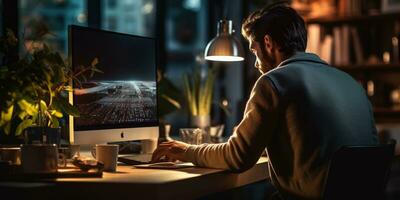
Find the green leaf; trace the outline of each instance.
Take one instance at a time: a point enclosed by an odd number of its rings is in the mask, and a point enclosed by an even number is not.
[[[15,134],[17,136],[21,134],[23,130],[24,130],[29,127],[33,124],[33,121],[31,119],[28,119],[24,120],[17,126]]]
[[[50,110],[50,114],[53,116],[57,117],[58,118],[62,118],[63,116],[64,115],[60,112],[56,110]]]
[[[28,113],[24,111],[21,111],[18,115],[18,117],[22,120],[24,120],[27,115],[28,117]]]
[[[160,96],[172,105],[179,109],[180,107],[181,109],[181,106],[179,102],[163,94]]]
[[[184,86],[186,99],[188,104],[189,112],[190,110],[191,115],[209,115],[211,111],[212,100],[213,88],[216,77],[217,72],[216,68],[208,68],[207,74],[205,78],[202,78],[200,69],[198,67],[194,69],[192,78],[186,74],[184,76]]]
[[[45,121],[43,121],[44,123],[43,124],[47,123],[47,125],[49,128],[52,124],[52,119],[53,117],[47,110],[43,112],[44,114],[45,117],[46,115]]]
[[[195,115],[197,114],[196,105],[194,101],[194,98],[192,90],[190,85],[189,76],[188,74],[184,74],[183,78],[184,82],[184,90],[188,105],[189,112],[193,115]]]
[[[37,105],[30,103],[26,100],[25,99],[21,99],[17,104],[19,105],[20,109],[24,111],[31,116],[36,115],[37,115],[38,111],[38,109]]]
[[[50,127],[53,128],[58,128],[59,126],[59,122],[57,117],[52,115],[51,115],[49,123],[50,122],[51,122]]]
[[[58,97],[53,99],[53,104],[57,109],[58,107],[58,111],[62,111],[66,113],[75,117],[79,117],[80,116],[79,112],[77,108],[70,104],[67,98],[58,96]]]
[[[43,113],[43,111],[47,111],[48,109],[46,102],[42,100],[40,100],[40,109]]]
[[[8,123],[4,126],[3,130],[7,136],[8,135],[9,135],[11,131],[11,123]]]
[[[10,121],[11,121],[13,112],[14,110],[14,106],[12,105],[5,111],[1,111],[0,127],[1,126],[2,126]]]

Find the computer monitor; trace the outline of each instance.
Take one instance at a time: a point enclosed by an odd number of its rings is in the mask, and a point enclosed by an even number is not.
[[[77,82],[73,83],[74,91],[70,93],[70,101],[79,109],[80,117],[70,118],[70,143],[86,145],[136,140],[151,140],[156,142],[158,138],[157,94],[156,75],[156,41],[152,38],[131,35],[78,26],[72,25],[69,29],[69,55],[74,70],[81,66],[88,66],[95,57],[99,60],[98,67],[103,73],[95,73],[93,77],[89,78],[78,87]]]

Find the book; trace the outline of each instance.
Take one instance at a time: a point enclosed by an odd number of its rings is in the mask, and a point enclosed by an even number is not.
[[[314,24],[312,24],[308,26],[308,36],[307,47],[306,52],[310,52],[319,55],[320,43],[320,25]]]
[[[324,38],[323,42],[321,46],[320,56],[322,60],[326,61],[328,64],[332,64],[332,55],[333,41],[333,37],[330,35],[326,35]]]
[[[341,43],[342,38],[341,29],[340,27],[335,27],[333,28],[334,50],[334,62],[332,62],[336,65],[340,65],[342,64],[341,51],[342,46]]]
[[[362,45],[356,27],[352,27],[350,28],[354,51],[357,65],[358,64],[362,64],[364,62]]]
[[[342,39],[341,42],[341,64],[344,65],[348,65],[350,62],[350,29],[349,25],[343,25],[341,28]]]

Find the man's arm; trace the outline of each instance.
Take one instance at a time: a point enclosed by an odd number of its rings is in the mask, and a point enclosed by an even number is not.
[[[261,155],[265,148],[267,143],[272,140],[274,134],[276,134],[276,130],[278,117],[278,95],[271,82],[268,78],[264,76],[257,81],[251,93],[251,95],[247,103],[244,115],[242,120],[230,138],[226,143],[218,144],[189,145],[183,155],[183,160],[192,162],[196,165],[200,166],[216,168],[229,169],[235,171],[243,171],[248,169],[254,165]]]

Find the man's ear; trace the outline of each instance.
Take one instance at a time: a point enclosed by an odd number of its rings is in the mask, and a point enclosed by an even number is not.
[[[275,47],[276,49],[275,44],[272,39],[269,35],[265,35],[264,38],[264,44],[265,48],[268,52],[272,52]]]

